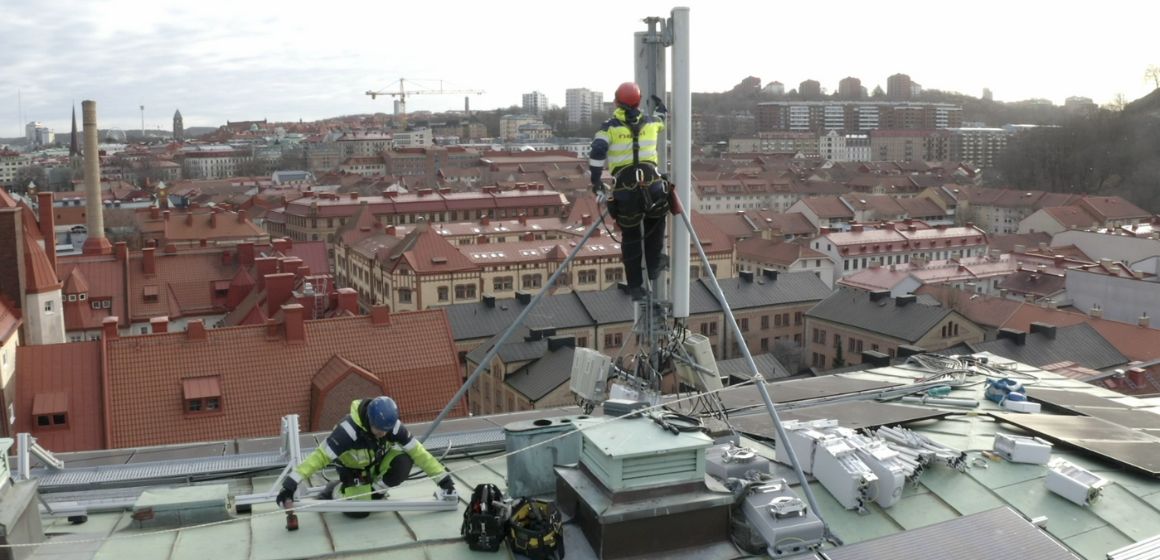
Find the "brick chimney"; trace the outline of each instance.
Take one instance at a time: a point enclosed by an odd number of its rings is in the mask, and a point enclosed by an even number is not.
[[[287,273],[292,273],[300,279],[305,271],[303,261],[297,257],[289,257],[281,259],[281,271]]]
[[[126,242],[116,242],[113,247],[113,252],[115,259],[119,262],[125,262],[128,258],[128,250]]]
[[[359,315],[358,299],[358,295],[357,291],[351,288],[345,287],[337,290],[337,307],[340,312],[348,312],[354,315]]]
[[[287,238],[273,239],[271,243],[276,251],[284,252],[290,249],[290,243]]]
[[[265,289],[265,275],[277,273],[278,262],[276,258],[268,257],[263,257],[252,260],[255,266],[257,287],[260,289]]]
[[[239,265],[247,267],[254,264],[254,258],[255,254],[254,249],[254,244],[251,242],[245,242],[237,244],[237,250]]]
[[[53,205],[53,194],[50,192],[40,192],[38,195],[39,229],[42,236],[45,239],[44,248],[46,255],[55,272],[57,268],[55,224],[55,215]]]
[[[155,248],[142,248],[142,271],[147,276],[151,276],[156,274],[156,269]]]
[[[167,316],[158,316],[150,319],[151,331],[153,334],[168,333],[169,319]]]
[[[1145,376],[1146,378],[1146,371],[1142,368],[1135,367],[1128,370],[1128,376],[1136,388],[1143,387],[1146,383]]]
[[[379,326],[386,326],[390,324],[390,308],[385,305],[376,305],[371,308],[371,324]]]
[[[119,338],[119,333],[118,326],[119,318],[116,316],[107,316],[102,321],[102,337],[106,340],[115,340]]]
[[[108,255],[112,248],[106,237],[100,179],[100,151],[98,143],[98,127],[96,117],[96,101],[84,100],[82,104],[84,153],[83,172],[87,209],[85,216],[88,235],[82,247],[83,255]]]
[[[304,306],[296,303],[286,304],[281,306],[284,317],[286,339],[288,343],[295,344],[300,344],[305,342]]]
[[[278,273],[276,274],[268,274],[264,276],[265,281],[266,295],[267,316],[271,317],[275,315],[279,309],[291,298],[294,285],[296,279],[293,273]]]
[[[243,209],[237,211],[237,219],[238,223],[243,223],[247,221],[248,210]]]
[[[157,207],[150,207],[149,210],[150,215],[150,219],[155,220],[160,219],[160,209]]]
[[[207,333],[203,321],[200,319],[195,319],[187,322],[187,337],[189,341],[196,342],[202,342],[207,340]]]
[[[593,218],[590,214],[583,214],[581,217],[581,223],[586,226],[591,225]]]

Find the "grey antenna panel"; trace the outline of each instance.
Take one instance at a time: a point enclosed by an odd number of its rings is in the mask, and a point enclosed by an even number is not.
[[[856,429],[902,424],[947,416],[951,412],[932,409],[882,403],[870,401],[855,401],[813,406],[799,409],[779,411],[779,415],[782,420],[804,420],[830,419],[837,420],[840,426]],[[731,418],[732,424],[740,431],[771,439],[775,437],[771,418],[763,410],[758,414],[751,414]]]
[[[824,551],[825,557],[831,560],[904,559],[973,560],[995,557],[997,549],[1016,552],[1019,560],[1079,560],[1066,547],[1007,507],[1003,507],[855,544]]]
[[[1036,415],[991,412],[990,415],[1001,421],[1018,426],[1059,444],[1074,447],[1103,457],[1114,462],[1152,476],[1160,476],[1160,439],[1142,431],[1133,430],[1099,418],[1084,416]]]

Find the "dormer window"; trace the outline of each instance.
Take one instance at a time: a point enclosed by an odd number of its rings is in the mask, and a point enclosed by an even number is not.
[[[154,285],[145,285],[143,288],[143,297],[145,303],[157,303],[159,293],[158,286]]]
[[[68,397],[66,393],[37,393],[34,397],[32,413],[35,429],[59,429],[68,427]]]
[[[222,406],[220,376],[202,376],[204,377],[187,378],[182,381],[183,388],[184,410],[186,414],[212,413],[220,411]]]

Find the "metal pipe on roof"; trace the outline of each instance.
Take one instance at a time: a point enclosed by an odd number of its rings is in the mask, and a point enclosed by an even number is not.
[[[572,249],[566,258],[552,275],[548,279],[539,292],[524,306],[522,311],[481,360],[476,368],[427,428],[425,432],[420,438],[420,442],[425,442],[430,437],[456,404],[463,399],[469,389],[492,361],[505,341],[522,325],[530,313],[567,268],[597,229],[603,225],[604,218],[607,213],[607,207],[603,207],[600,214],[589,227],[582,238]]]

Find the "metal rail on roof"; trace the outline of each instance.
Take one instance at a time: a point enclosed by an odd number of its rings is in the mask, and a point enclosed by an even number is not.
[[[262,452],[126,464],[70,468],[41,467],[28,470],[30,478],[38,479],[40,491],[46,493],[139,486],[143,484],[163,484],[209,478],[243,472],[271,471],[285,468],[292,456],[307,454],[314,448],[299,448],[296,425],[292,437],[285,441],[282,449],[276,452]],[[503,429],[498,428],[434,435],[426,445],[436,454],[484,453],[504,449]],[[287,419],[283,419],[284,431]]]

